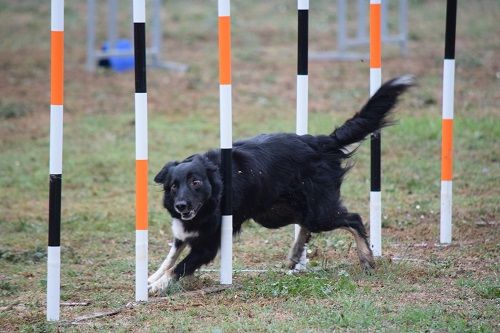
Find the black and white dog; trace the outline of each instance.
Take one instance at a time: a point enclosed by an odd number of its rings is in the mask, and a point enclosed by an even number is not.
[[[358,214],[349,212],[343,205],[339,194],[343,177],[348,169],[342,162],[353,154],[345,148],[362,140],[371,133],[389,124],[388,115],[397,102],[398,97],[413,84],[412,76],[402,76],[386,82],[368,101],[362,109],[329,135],[264,134],[234,143],[232,155],[233,171],[232,177],[233,193],[233,232],[238,233],[243,222],[250,219],[267,228],[275,229],[291,224],[300,224],[300,233],[290,251],[288,264],[291,269],[295,266],[311,234],[342,228],[353,234],[357,244],[357,252],[362,266],[367,269],[375,267],[363,222]],[[155,182],[164,186],[163,204],[173,218],[172,229],[174,238],[172,248],[158,270],[148,280],[149,292],[153,294],[166,288],[171,281],[194,273],[196,269],[212,261],[219,250],[221,237],[221,221],[220,206],[222,183],[220,168],[220,150],[211,150],[203,154],[195,154],[180,162],[168,162],[155,178]],[[183,249],[189,245],[191,251],[179,264],[175,264]]]

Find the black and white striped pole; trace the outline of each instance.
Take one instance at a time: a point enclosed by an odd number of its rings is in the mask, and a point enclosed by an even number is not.
[[[296,135],[304,135],[308,133],[308,32],[309,0],[298,0],[297,3],[298,16],[297,61],[297,89],[296,112]],[[305,269],[307,262],[307,250],[305,246],[303,251],[295,267],[296,270]],[[300,229],[300,225],[295,225],[295,239],[299,238]]]
[[[219,47],[219,72],[220,94],[220,133],[221,165],[223,184],[223,192],[221,202],[221,256],[220,279],[221,284],[232,284],[232,234],[233,230],[232,203],[232,110],[231,63],[231,31],[230,8],[230,0],[218,0],[218,25]]]

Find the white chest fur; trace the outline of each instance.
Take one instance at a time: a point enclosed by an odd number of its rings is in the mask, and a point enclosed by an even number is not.
[[[172,231],[175,238],[184,241],[188,238],[191,238],[199,236],[198,232],[187,232],[184,228],[182,222],[178,219],[173,218],[172,223]]]

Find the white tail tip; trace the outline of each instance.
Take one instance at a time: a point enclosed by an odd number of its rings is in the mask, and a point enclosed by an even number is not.
[[[415,77],[412,75],[408,74],[399,77],[395,79],[394,80],[391,84],[393,86],[404,85],[408,86],[416,84],[415,83]]]

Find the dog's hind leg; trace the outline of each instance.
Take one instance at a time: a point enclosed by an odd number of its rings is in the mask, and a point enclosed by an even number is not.
[[[288,258],[289,259],[288,266],[289,269],[298,269],[302,267],[297,267],[300,261],[301,256],[303,252],[305,245],[309,240],[311,235],[310,231],[303,227],[300,227],[300,231],[298,236],[293,245],[290,251]]]
[[[367,238],[367,234],[361,218],[359,214],[353,213],[347,213],[336,219],[336,224],[341,224],[340,228],[349,231],[354,237],[356,242],[358,258],[359,258],[361,266],[366,270],[374,269],[375,263],[373,257],[372,252],[369,246]]]
[[[188,244],[178,239],[174,239],[172,246],[167,256],[160,266],[157,271],[148,278],[148,285],[152,284],[162,277],[165,273],[168,270],[174,266],[176,261],[181,253]]]

